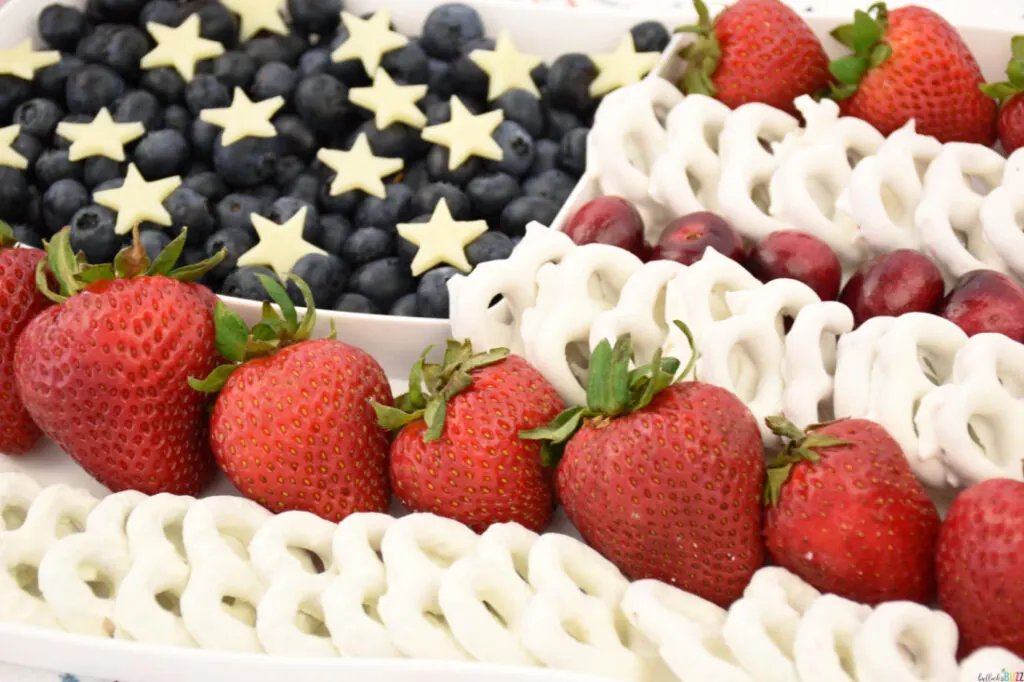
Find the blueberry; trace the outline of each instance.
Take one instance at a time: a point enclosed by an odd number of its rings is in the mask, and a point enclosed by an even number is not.
[[[196,158],[207,160],[211,159],[214,147],[218,137],[221,133],[221,128],[215,125],[197,118],[191,121],[188,130],[188,138]]]
[[[27,196],[25,198],[24,221],[27,225],[36,226],[42,225],[42,195],[38,187],[33,184],[29,184]]]
[[[468,43],[462,52],[452,63],[452,78],[455,91],[463,95],[479,99],[487,98],[489,83],[489,77],[470,57],[472,50],[494,50],[495,46],[494,40],[489,38],[478,38]]]
[[[460,55],[464,50],[465,45],[474,40],[484,37],[485,33],[483,22],[477,11],[468,5],[457,3],[448,3],[439,6],[431,11],[424,23],[421,40],[423,49],[434,58],[451,61]]]
[[[245,52],[234,50],[226,52],[213,60],[211,74],[230,89],[237,88],[248,89],[257,70],[257,66],[254,60]]]
[[[482,172],[484,164],[478,157],[471,157],[454,169],[449,171],[449,164],[450,154],[448,149],[439,145],[431,148],[426,158],[425,167],[431,179],[463,187]]]
[[[19,220],[25,215],[26,202],[29,192],[29,184],[24,174],[19,170],[5,166],[0,166],[0,220],[12,222]]]
[[[405,45],[397,49],[384,54],[381,61],[381,65],[393,78],[397,82],[404,84],[428,84],[430,75],[427,56],[418,40],[412,39]]]
[[[494,161],[489,164],[494,170],[505,172],[515,177],[521,177],[527,173],[534,159],[534,140],[521,125],[512,121],[502,121],[492,135],[501,148],[503,153],[501,161]]]
[[[181,133],[170,129],[164,129],[147,133],[137,144],[134,151],[133,160],[141,174],[148,180],[155,180],[185,173],[188,169],[191,158],[191,149],[189,143]]]
[[[661,52],[666,49],[670,40],[670,35],[667,29],[660,22],[652,21],[646,21],[633,26],[630,30],[636,52]]]
[[[568,53],[560,56],[552,63],[549,69],[546,86],[549,102],[552,107],[567,109],[576,112],[585,112],[595,104],[589,92],[590,85],[597,76],[597,68],[588,56],[578,53]]]
[[[168,229],[172,235],[177,236],[183,228],[188,228],[187,237],[187,243],[191,245],[200,244],[207,240],[216,227],[215,222],[206,197],[194,190],[180,185],[167,199],[164,204],[172,220],[172,226]]]
[[[315,48],[308,51],[301,56],[298,66],[298,72],[301,78],[303,78],[313,75],[327,72],[329,65],[331,64],[330,51],[325,48]]]
[[[123,185],[123,178],[119,177],[114,179],[108,180],[91,189],[94,194],[100,192],[112,189],[117,189]]]
[[[12,144],[12,149],[17,152],[26,159],[29,169],[33,166],[43,151],[45,146],[43,142],[38,138],[32,135],[20,132]]]
[[[335,131],[338,120],[342,119],[350,110],[347,87],[339,80],[328,74],[318,74],[302,79],[295,88],[292,102],[296,111],[314,131],[331,134]]]
[[[151,262],[156,259],[159,255],[172,241],[170,236],[161,230],[157,229],[146,229],[140,231],[139,240]]]
[[[267,300],[267,292],[257,275],[263,275],[277,280],[276,274],[269,268],[262,266],[240,268],[230,273],[224,280],[220,290],[221,295],[258,301]]]
[[[76,53],[87,62],[107,65],[125,79],[133,82],[138,79],[140,72],[140,60],[151,50],[152,42],[148,35],[136,26],[124,24],[101,24],[91,33],[83,38],[78,44]]]
[[[350,134],[345,144],[346,148],[350,148],[355,139],[361,134],[366,134],[371,148],[375,155],[383,157],[398,157],[408,162],[418,158],[424,154],[429,147],[429,143],[422,139],[420,130],[401,123],[395,123],[383,129],[377,128],[373,119],[366,121]]]
[[[303,239],[313,244],[319,244],[321,235],[318,209],[310,203],[296,197],[285,196],[277,199],[270,205],[266,217],[271,221],[281,226],[305,208],[306,212],[302,234]]]
[[[102,108],[111,106],[126,91],[127,87],[123,78],[107,66],[96,64],[87,64],[69,76],[66,83],[66,103],[69,112],[94,115]]]
[[[498,218],[506,205],[523,193],[516,179],[505,173],[496,172],[478,176],[468,183],[465,190],[474,215],[492,222]]]
[[[213,171],[201,171],[199,172],[194,172],[183,180],[182,186],[198,193],[206,198],[208,202],[218,202],[227,194],[228,190],[226,185],[222,179]]]
[[[275,185],[267,183],[253,187],[247,190],[248,192],[268,206],[281,197],[282,193]]]
[[[37,182],[41,189],[45,189],[60,179],[71,178],[79,181],[83,181],[83,165],[79,162],[73,162],[69,160],[69,155],[67,149],[53,149],[44,151],[39,157],[33,169]]]
[[[315,305],[319,308],[325,308],[331,305],[344,291],[348,280],[349,272],[348,266],[337,256],[329,254],[307,254],[297,261],[290,272],[306,282],[313,296]],[[304,305],[303,295],[295,284],[289,281],[286,287],[289,296],[296,305]]]
[[[433,181],[427,171],[425,162],[419,161],[407,166],[404,170],[402,183],[414,192],[418,191],[421,187]]]
[[[493,108],[502,110],[505,120],[515,122],[524,128],[533,138],[538,139],[544,136],[546,122],[541,103],[533,94],[525,90],[513,89],[501,94],[493,103]]]
[[[531,78],[539,89],[543,89],[547,82],[549,71],[550,70],[547,64],[541,63],[532,70],[531,71]]]
[[[560,153],[560,143],[549,139],[536,139],[534,145],[535,153],[533,163],[528,172],[528,176],[537,176],[545,171],[558,168],[558,161]]]
[[[444,198],[451,215],[457,220],[468,220],[472,218],[472,214],[470,202],[465,193],[455,186],[445,183],[436,182],[424,186],[414,194],[411,209],[413,215],[432,214],[439,200]]]
[[[370,262],[395,255],[395,234],[376,227],[362,227],[352,232],[342,247],[340,255],[344,260],[355,268]]]
[[[311,158],[316,154],[320,147],[316,136],[299,116],[289,115],[283,115],[276,118],[273,122],[279,139],[281,143],[281,150],[283,154],[295,156],[307,160]]]
[[[182,102],[185,96],[187,83],[176,70],[166,67],[160,67],[143,72],[139,82],[140,87],[152,93],[165,105],[175,105]]]
[[[347,191],[335,196],[330,194],[330,186],[334,179],[334,175],[330,175],[322,181],[318,198],[318,203],[324,212],[341,214],[347,216],[351,216],[366,195],[358,190]]]
[[[453,68],[451,63],[433,58],[428,58],[427,66],[428,68],[428,80],[429,92],[445,100],[455,93],[453,82],[452,72]]]
[[[83,181],[86,187],[90,188],[94,188],[108,181],[116,179],[121,180],[126,174],[126,164],[112,160],[106,157],[91,157],[84,160],[83,173]]]
[[[342,251],[352,232],[351,224],[344,216],[337,214],[323,214],[320,219],[321,245],[325,250],[336,255],[342,255]]]
[[[11,226],[14,237],[17,242],[33,248],[42,249],[43,247],[42,239],[39,234],[26,224],[22,223],[17,223]]]
[[[187,84],[185,91],[185,101],[190,112],[196,117],[204,109],[228,107],[232,101],[231,89],[214,76],[207,74],[200,74]]]
[[[164,107],[155,95],[145,90],[134,90],[123,95],[115,104],[113,119],[118,122],[141,122],[147,131],[157,130],[163,127],[163,119]]]
[[[223,228],[215,232],[207,238],[204,248],[204,258],[212,257],[223,249],[227,252],[225,258],[209,273],[216,279],[222,279],[228,276],[237,266],[237,262],[240,257],[256,245],[256,239],[249,231],[235,227],[230,228]]]
[[[289,65],[294,66],[308,45],[301,37],[290,34],[286,36],[276,35],[255,38],[246,42],[243,49],[254,61],[258,67],[271,62],[283,62]]]
[[[396,229],[396,225],[405,221],[413,215],[412,207],[413,191],[403,184],[395,183],[386,186],[386,194],[384,198],[368,196],[360,203],[354,214],[354,223],[358,228],[375,227],[394,233]]]
[[[524,196],[511,201],[502,212],[499,222],[499,229],[511,237],[524,235],[526,225],[532,221],[536,221],[545,226],[549,226],[558,213],[560,206],[548,199],[534,196]]]
[[[417,304],[417,296],[414,291],[401,297],[392,305],[387,314],[392,316],[407,317],[418,317],[419,315]]]
[[[470,264],[474,267],[484,262],[507,259],[515,248],[511,238],[504,233],[492,230],[482,234],[465,248],[465,254]]]
[[[261,66],[256,73],[250,89],[250,94],[254,100],[263,100],[278,96],[288,99],[295,87],[299,79],[296,71],[286,64],[279,62],[270,62]]]
[[[73,215],[70,221],[70,232],[69,236],[71,247],[74,252],[83,251],[88,261],[93,264],[110,262],[120,249],[122,239],[115,231],[116,218],[114,212],[102,206],[91,205],[82,208]]]
[[[66,83],[68,78],[85,64],[84,60],[72,54],[62,54],[59,62],[36,72],[34,83],[36,89],[40,95],[54,101],[64,102],[66,94]],[[0,77],[0,93],[6,93],[0,95],[0,115],[7,111],[5,102],[15,93],[10,93],[6,90],[10,84],[6,79],[12,77]],[[21,84],[26,93],[17,103],[27,98],[30,87],[26,81],[11,78]]]
[[[170,26],[176,26],[179,24],[178,17],[179,4],[174,0],[150,0],[140,11],[138,23],[141,27],[145,28],[149,22]]]
[[[164,128],[175,130],[182,133],[188,133],[192,119],[190,113],[183,106],[177,105],[170,105],[165,108],[163,112],[163,118]]]
[[[78,43],[91,29],[85,16],[79,9],[62,5],[52,4],[43,8],[38,16],[37,23],[39,35],[51,48],[64,51],[73,51]]]
[[[565,172],[559,169],[549,169],[527,179],[523,184],[524,193],[528,196],[534,196],[547,199],[560,206],[565,203],[577,184],[577,180]]]
[[[274,182],[280,188],[287,192],[291,187],[297,178],[305,172],[307,168],[307,164],[297,157],[293,156],[282,156],[277,159]],[[315,197],[308,203],[315,203]]]
[[[368,263],[355,270],[349,281],[349,287],[350,291],[364,295],[371,300],[381,309],[388,309],[400,297],[413,289],[414,283],[408,264],[403,262],[398,257],[389,257]]]
[[[314,174],[307,172],[303,172],[298,175],[287,189],[286,195],[296,197],[314,205],[319,204],[319,195],[321,183],[320,179]]]
[[[44,98],[34,98],[24,102],[15,110],[12,123],[21,126],[20,133],[32,135],[40,139],[47,140],[53,135],[54,131],[64,114],[60,106],[54,101]]]
[[[339,25],[342,7],[342,0],[288,0],[287,5],[293,28],[306,35],[312,35],[325,36],[334,31]]]
[[[88,14],[104,21],[113,22],[133,22],[137,20],[140,12],[147,0],[89,0],[86,4]]]
[[[181,6],[178,13],[178,24],[193,14],[199,14],[201,25],[200,35],[205,38],[222,43],[228,49],[234,48],[238,41],[238,25],[236,19],[228,9],[217,0],[193,0]]]
[[[587,137],[589,132],[589,128],[577,128],[565,134],[560,142],[559,165],[562,169],[578,177],[584,172],[586,165],[586,157]]]
[[[368,298],[360,294],[348,292],[344,294],[336,301],[332,307],[333,310],[341,312],[368,314],[380,314],[380,309]]]
[[[13,76],[4,75],[0,77],[0,121],[7,122],[19,106],[28,99],[31,93],[31,85],[29,82]]]
[[[571,112],[558,109],[549,109],[547,113],[547,128],[548,138],[557,142],[561,141],[562,137],[570,131],[584,126],[579,116]]]
[[[417,308],[421,316],[431,318],[447,318],[449,314],[449,304],[448,281],[460,271],[455,268],[448,266],[441,266],[428,271],[422,276],[416,290]]]
[[[266,204],[258,199],[248,194],[234,193],[226,196],[217,203],[214,209],[214,213],[218,226],[223,229],[234,228],[243,230],[255,236],[255,232],[252,226],[250,216],[253,214],[266,215]]]
[[[277,138],[257,138],[249,137],[241,139],[226,147],[222,145],[219,136],[212,154],[214,168],[229,186],[240,188],[254,187],[272,179],[276,169],[276,158],[280,155]]]

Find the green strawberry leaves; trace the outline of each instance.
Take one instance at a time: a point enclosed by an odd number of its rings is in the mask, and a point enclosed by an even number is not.
[[[867,11],[857,10],[854,15],[853,23],[839,26],[829,34],[840,43],[852,50],[853,54],[833,60],[828,67],[838,83],[832,83],[830,97],[837,101],[849,98],[856,92],[859,84],[868,71],[882,65],[893,53],[891,46],[883,42],[888,23],[887,9],[884,2],[873,4]]]
[[[498,362],[509,356],[510,352],[507,348],[497,348],[481,353],[474,353],[470,340],[460,342],[450,338],[447,342],[444,358],[440,364],[426,362],[433,346],[426,348],[410,372],[408,392],[397,397],[393,407],[372,401],[380,426],[395,431],[422,418],[427,427],[423,435],[424,442],[438,441],[442,436],[446,419],[446,408],[448,401],[473,386],[472,371]]]
[[[1011,39],[1011,58],[1006,67],[1007,80],[1002,82],[988,83],[980,86],[983,93],[995,99],[1002,105],[1016,95],[1024,91],[1024,35],[1018,35]]]
[[[687,67],[678,86],[685,94],[699,94],[712,97],[718,93],[713,81],[713,76],[719,65],[722,54],[720,43],[714,33],[714,21],[711,17],[707,7],[702,0],[694,0],[694,6],[698,16],[697,24],[677,27],[674,33],[691,33],[696,35],[695,41],[682,49],[681,56],[686,62]]]
[[[768,465],[766,472],[766,482],[763,501],[769,506],[775,506],[779,501],[782,487],[789,478],[794,467],[801,462],[817,463],[820,459],[820,450],[850,444],[850,442],[831,435],[817,432],[824,424],[812,424],[803,431],[783,416],[770,416],[765,419],[766,425],[777,435],[783,439],[785,444],[783,448]]]
[[[14,247],[17,243],[15,236],[11,227],[6,222],[0,221],[0,249]]]

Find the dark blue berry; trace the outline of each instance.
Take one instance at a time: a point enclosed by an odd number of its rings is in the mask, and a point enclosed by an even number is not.
[[[508,203],[522,194],[522,190],[516,179],[506,173],[496,172],[478,176],[468,183],[465,191],[471,205],[473,214],[490,222],[494,222]]]
[[[211,74],[232,91],[236,87],[244,89],[248,89],[257,70],[257,66],[254,60],[245,52],[235,50],[226,52],[213,60],[211,64]]]
[[[511,238],[504,233],[492,230],[482,234],[465,248],[465,254],[470,264],[474,267],[484,262],[507,259],[515,248]]]
[[[384,54],[381,61],[381,65],[393,78],[397,82],[404,84],[428,84],[430,75],[428,65],[428,58],[418,40],[411,39],[406,45]]]
[[[349,275],[349,268],[339,257],[329,254],[308,254],[299,259],[290,272],[305,281],[312,293],[315,305],[319,308],[326,308],[336,301],[345,289]],[[303,295],[295,284],[289,280],[286,288],[293,302],[297,305],[304,305]]]
[[[488,38],[479,38],[467,43],[462,52],[452,63],[452,72],[453,86],[458,94],[482,100],[487,97],[489,82],[489,77],[470,57],[473,50],[495,50],[495,40]]]
[[[24,174],[19,170],[5,166],[0,166],[0,220],[11,222],[20,220],[25,214],[26,202],[29,192],[29,184]]]
[[[558,168],[558,161],[560,153],[560,144],[556,141],[544,138],[535,140],[534,148],[535,152],[534,157],[534,161],[528,173],[531,176],[537,176],[545,171]]]
[[[364,295],[371,300],[381,309],[389,309],[398,298],[412,290],[415,283],[408,265],[396,257],[389,257],[368,263],[355,270],[349,281],[349,287],[350,291]]]
[[[512,121],[502,121],[494,132],[493,137],[502,150],[502,159],[498,161],[492,161],[489,165],[495,170],[507,173],[515,177],[521,177],[527,173],[534,160],[534,140],[521,125]]]
[[[666,49],[670,40],[670,34],[664,25],[659,22],[653,21],[646,21],[633,26],[630,31],[637,52],[661,52]]]
[[[290,189],[297,178],[305,172],[307,168],[307,164],[297,157],[293,156],[283,156],[278,158],[275,173],[275,184],[287,194]],[[308,203],[315,204],[316,202],[315,197]]]
[[[454,169],[449,170],[449,161],[450,155],[448,149],[439,145],[433,147],[427,155],[425,165],[427,171],[432,180],[449,183],[460,187],[464,186],[482,172],[484,164],[478,157],[470,157]]]
[[[524,196],[512,201],[502,212],[499,222],[499,229],[510,236],[522,236],[528,223],[536,221],[545,226],[549,226],[556,216],[559,210],[559,205],[545,198],[533,196]]]
[[[309,127],[298,116],[290,115],[275,117],[274,124],[280,143],[282,154],[295,156],[307,160],[311,158],[316,154],[320,147],[316,136]]]
[[[484,37],[485,31],[482,20],[478,12],[470,6],[460,3],[448,3],[439,6],[431,11],[424,23],[421,40],[423,49],[432,57],[449,61],[453,60],[463,52],[466,45],[472,41]]]
[[[361,202],[355,212],[354,223],[358,228],[371,227],[377,227],[390,232],[395,232],[397,224],[401,223],[414,215],[412,208],[413,191],[404,185],[399,183],[386,185],[386,194],[384,198],[368,196]]]
[[[274,185],[269,183],[263,184],[246,190],[255,197],[261,200],[264,204],[268,206],[282,196],[282,192]]]
[[[88,21],[84,14],[77,8],[56,4],[51,4],[41,10],[37,20],[37,25],[40,36],[51,48],[64,51],[73,51],[80,40],[89,32],[90,28]]]
[[[41,193],[38,187],[30,183],[28,189],[28,193],[25,202],[25,207],[23,220],[26,224],[34,226],[42,225],[42,198]]]
[[[106,66],[99,64],[87,64],[70,75],[66,83],[65,101],[69,112],[94,115],[105,107],[110,108],[113,104],[127,89],[124,79],[118,73]]]
[[[368,298],[360,294],[348,292],[339,297],[337,301],[333,304],[332,309],[340,312],[370,314],[380,314],[380,309]]]
[[[432,58],[428,58],[428,80],[429,92],[446,101],[455,91],[452,74],[452,64],[446,61]]]
[[[85,64],[84,60],[72,54],[62,54],[60,61],[37,72],[34,82],[35,88],[40,95],[54,101],[63,103],[66,95],[66,83],[68,78]],[[0,115],[6,111],[4,102],[10,97],[11,93],[4,95],[8,84],[4,77],[0,77]],[[27,93],[17,103],[25,99],[30,88],[28,83],[19,79],[13,79],[20,82]]]
[[[108,180],[91,189],[94,194],[100,192],[112,189],[116,189],[122,186],[124,178],[119,177],[114,179]]]
[[[221,128],[213,124],[207,122],[197,117],[190,122],[188,132],[188,138],[195,157],[201,159],[208,160],[212,158],[213,150],[218,137],[221,133]]]
[[[447,318],[449,314],[449,304],[448,281],[460,271],[455,268],[448,266],[441,266],[428,271],[421,278],[416,290],[417,308],[421,316],[431,318]]]
[[[339,25],[342,6],[341,0],[288,0],[287,5],[293,28],[306,35],[312,35],[325,36],[334,31]]]
[[[151,263],[169,245],[172,240],[168,234],[158,229],[146,229],[140,231],[139,240],[147,255]]]
[[[283,62],[290,65],[295,65],[301,54],[307,46],[298,36],[291,35],[285,36],[271,35],[252,39],[245,43],[243,49],[254,61],[258,67],[271,62]]]
[[[545,131],[545,116],[539,99],[528,91],[519,89],[512,89],[500,95],[493,103],[493,108],[503,110],[504,120],[516,122],[521,126],[535,139],[541,138]]]
[[[321,236],[319,213],[315,206],[310,203],[296,197],[286,196],[276,199],[269,207],[266,217],[276,224],[283,225],[302,210],[306,210],[302,236],[304,240],[313,244],[319,244]]]
[[[351,223],[344,216],[337,214],[323,214],[320,219],[321,247],[333,254],[342,255],[344,245],[348,240],[352,232]]]
[[[410,293],[403,296],[396,301],[389,310],[387,314],[392,316],[411,317],[418,317],[419,313],[416,293]]]
[[[325,48],[314,48],[301,55],[298,66],[298,72],[301,78],[303,78],[313,75],[327,72],[329,65],[331,64],[330,51]]]
[[[116,102],[112,117],[117,122],[141,122],[147,131],[157,130],[163,127],[164,119],[164,107],[156,96],[147,90],[134,90],[125,94]]]
[[[164,204],[172,220],[172,225],[168,230],[173,236],[177,236],[183,228],[188,228],[187,237],[187,244],[197,245],[206,241],[216,228],[215,222],[206,197],[194,190],[180,185],[167,199]]]
[[[177,105],[170,105],[164,110],[163,115],[164,127],[168,129],[172,129],[182,133],[188,132],[191,124],[192,119],[190,113],[183,106]]]
[[[86,187],[90,188],[94,188],[108,181],[116,179],[120,180],[125,176],[127,168],[125,163],[118,162],[105,157],[91,157],[84,160],[83,173],[83,181]]]
[[[229,10],[217,0],[191,0],[180,7],[176,24],[186,19],[193,14],[199,14],[201,25],[200,35],[205,38],[222,43],[228,50],[235,47],[238,41],[238,22]]]
[[[340,256],[354,268],[361,266],[369,262],[395,255],[395,234],[376,227],[361,227],[352,233],[342,247]]]
[[[203,109],[228,107],[232,101],[231,90],[213,75],[205,74],[200,74],[187,84],[185,91],[185,99],[188,109],[194,116],[198,116]]]
[[[559,169],[550,169],[528,179],[522,184],[525,195],[539,197],[547,199],[560,206],[565,203],[577,184],[577,180],[565,172]]]
[[[89,263],[101,263],[110,262],[120,249],[123,240],[115,231],[116,218],[114,212],[102,206],[91,205],[82,208],[73,215],[70,221],[70,232],[69,236],[71,247],[74,252],[83,251]]]
[[[311,204],[318,205],[321,182],[317,176],[308,172],[302,172],[295,178],[287,189],[286,195],[299,198]]]
[[[426,163],[422,161],[418,161],[410,165],[407,165],[403,172],[403,178],[402,183],[414,192],[418,191],[421,187],[433,181],[432,180],[427,170]]]
[[[164,129],[147,133],[136,145],[133,156],[133,161],[142,175],[149,181],[186,173],[191,160],[191,149],[189,143],[181,133],[171,129]]]
[[[547,137],[552,140],[559,142],[565,134],[574,129],[583,127],[583,123],[579,116],[572,112],[559,109],[549,109],[547,112]]]
[[[150,0],[140,11],[138,23],[141,27],[145,28],[147,24],[151,22],[169,26],[177,26],[179,5],[175,0]]]
[[[176,70],[166,67],[160,67],[143,72],[139,82],[141,88],[152,93],[165,105],[172,105],[181,103],[184,99],[187,85],[185,81]]]
[[[448,208],[452,217],[458,220],[469,220],[473,218],[470,202],[465,193],[456,186],[445,183],[436,182],[424,186],[417,191],[413,198],[411,209],[412,215],[418,215],[432,214],[436,206],[441,199],[445,199]]]
[[[334,178],[333,174],[326,177],[321,184],[318,203],[324,212],[351,216],[366,195],[358,190],[347,191],[335,196],[331,194],[330,187]]]
[[[328,74],[317,74],[302,79],[295,88],[292,102],[295,110],[314,131],[330,134],[334,132],[338,121],[346,116],[350,109],[347,87],[336,78]]]
[[[43,98],[34,98],[24,102],[14,111],[13,123],[21,126],[20,133],[32,135],[42,140],[49,140],[65,113],[56,102]]]
[[[12,149],[26,159],[29,168],[33,167],[45,147],[44,143],[38,138],[32,135],[24,133],[19,133],[12,144]]]
[[[230,228],[238,228],[255,236],[255,232],[252,226],[250,216],[254,214],[265,215],[267,206],[264,202],[248,194],[235,193],[227,195],[217,203],[214,209],[214,213],[218,226],[223,229]]]
[[[589,128],[577,128],[565,134],[560,143],[559,166],[564,170],[578,177],[584,172],[586,165],[586,157],[587,137],[589,133]]]
[[[86,4],[88,14],[97,19],[110,22],[135,22],[146,0],[89,0]]]
[[[375,155],[383,157],[394,157],[401,158],[407,162],[418,158],[424,154],[429,147],[428,143],[422,139],[420,130],[401,123],[396,123],[388,126],[382,130],[377,128],[373,119],[366,121],[350,134],[346,142],[346,148],[350,148],[355,139],[361,134],[366,134],[371,148]]]
[[[266,300],[267,292],[257,275],[263,275],[277,280],[276,274],[269,268],[262,266],[252,266],[240,268],[232,272],[224,279],[219,292],[221,295],[258,301]]]
[[[35,248],[42,249],[43,245],[41,236],[25,223],[15,223],[11,228],[16,241],[27,246]]]
[[[226,147],[222,145],[219,136],[212,154],[214,168],[229,186],[240,188],[255,187],[273,178],[276,168],[276,159],[280,155],[277,138],[257,138],[249,137],[241,139]]]
[[[559,56],[549,67],[546,86],[549,102],[552,107],[565,109],[576,112],[585,112],[593,107],[595,103],[589,92],[590,85],[597,76],[597,69],[590,57],[579,53],[570,53]]]
[[[532,70],[531,71],[531,77],[535,84],[539,89],[543,89],[547,82],[548,74],[550,69],[547,64],[541,63]]]
[[[0,121],[8,121],[18,106],[28,99],[31,93],[31,86],[30,82],[13,76],[4,75],[0,77]]]
[[[214,279],[222,279],[228,276],[237,266],[237,262],[240,257],[256,245],[256,239],[249,231],[235,227],[219,229],[208,237],[205,243],[205,257],[212,257],[222,250],[226,250],[226,257],[214,267],[210,274]]]
[[[228,192],[228,188],[222,179],[214,171],[201,171],[199,172],[194,172],[183,180],[182,186],[193,190],[206,198],[208,202],[213,203],[219,202]]]
[[[151,50],[152,42],[148,35],[136,26],[124,24],[101,24],[78,43],[76,53],[88,62],[106,65],[128,81],[135,82],[140,75],[140,60]]]
[[[64,149],[51,149],[41,153],[33,169],[36,180],[41,189],[44,189],[61,179],[68,178],[80,181],[84,179],[83,170],[83,163],[70,161],[68,151]]]
[[[280,96],[286,99],[290,97],[299,79],[297,72],[286,64],[279,62],[270,62],[261,66],[256,73],[250,89],[250,94],[254,100],[262,100]]]

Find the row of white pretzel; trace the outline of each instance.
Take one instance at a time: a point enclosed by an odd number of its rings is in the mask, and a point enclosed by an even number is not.
[[[990,268],[1024,279],[1024,237],[1018,217],[1024,209],[1024,151],[1006,158],[984,145],[957,143],[941,144],[934,138],[916,133],[913,120],[887,139],[865,121],[840,115],[835,101],[800,97],[795,103],[807,125],[783,111],[755,102],[732,110],[716,100],[700,95],[685,96],[662,78],[652,77],[607,96],[598,111],[588,142],[587,178],[604,194],[622,196],[636,204],[644,218],[649,242],[655,242],[669,221],[678,216],[704,210],[720,213],[746,238],[755,242],[778,230],[797,229],[819,236],[833,248],[849,272],[872,255],[908,247],[926,252],[952,280],[973,269]]]

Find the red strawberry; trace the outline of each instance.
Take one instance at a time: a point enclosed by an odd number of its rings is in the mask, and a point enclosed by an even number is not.
[[[794,100],[802,95],[813,95],[827,90],[831,80],[826,53],[810,26],[792,9],[778,0],[740,0],[726,8],[712,21],[703,0],[693,0],[699,18],[698,25],[682,27],[676,31],[697,33],[696,42],[684,49],[683,56],[688,62],[680,87],[687,93],[713,96],[732,108],[751,102],[761,102],[796,115]]]
[[[1007,67],[1008,81],[983,85],[981,91],[997,100],[1000,104],[997,126],[998,138],[1007,154],[1011,153],[1019,148],[1024,147],[1024,36],[1015,36],[1011,42],[1012,55]]]
[[[767,420],[775,432],[791,440],[769,466],[765,534],[769,551],[776,562],[820,590],[872,605],[886,601],[907,600],[928,603],[935,594],[933,558],[941,521],[934,505],[908,466],[901,449],[884,428],[869,420],[847,419],[813,427],[805,434],[780,417]]]
[[[52,303],[36,287],[36,271],[39,264],[45,257],[45,252],[36,249],[12,248],[15,243],[13,233],[8,225],[0,222],[0,452],[10,455],[22,454],[31,449],[41,435],[41,431],[32,420],[15,388],[14,373],[14,360],[16,340],[28,322]]]
[[[1024,633],[1017,620],[1024,607],[1024,529],[1021,524],[1024,514],[1024,482],[1005,479],[992,479],[976,485],[962,492],[952,503],[940,532],[936,560],[939,604],[958,624],[960,635],[960,656],[966,656],[981,647],[1003,647],[1024,658]]]
[[[519,432],[546,424],[565,407],[551,384],[522,358],[509,355],[505,348],[474,355],[470,342],[449,341],[442,365],[425,363],[426,354],[411,370],[409,393],[397,398],[395,407],[377,406],[381,424],[399,431],[391,447],[390,468],[392,485],[399,500],[413,512],[430,512],[460,521],[480,533],[494,523],[515,522],[536,531],[543,530],[551,520],[554,505],[549,476],[540,459],[541,444],[520,439]]]
[[[216,460],[233,484],[246,496],[273,511],[302,510],[336,522],[355,512],[387,512],[390,497],[386,464],[389,436],[377,423],[371,402],[392,404],[390,385],[382,367],[367,352],[331,338],[310,340],[317,316],[311,293],[304,281],[291,277],[304,296],[307,308],[302,320],[281,284],[266,276],[258,275],[282,314],[265,305],[263,319],[251,330],[235,312],[218,302],[215,313],[218,349],[228,361],[203,381],[191,380],[194,389],[218,393],[210,423],[210,440]]]
[[[979,89],[984,81],[978,63],[954,27],[934,11],[918,6],[901,7],[888,12],[883,2],[872,6],[877,15],[873,19],[868,12],[856,11],[853,24],[840,27],[831,33],[837,40],[853,50],[854,54],[831,62],[831,71],[840,84],[833,89],[833,97],[840,101],[842,113],[865,120],[887,136],[913,119],[918,133],[934,136],[943,142],[961,141],[992,145],[995,140],[996,104]]]
[[[759,428],[752,414],[738,398],[722,388],[698,382],[672,383],[679,361],[656,356],[652,364],[630,371],[631,344],[626,336],[613,349],[606,341],[598,345],[591,358],[587,406],[566,411],[549,427],[523,436],[551,440],[546,453],[557,458],[556,446],[567,441],[555,475],[558,499],[585,540],[631,579],[660,579],[725,607],[740,597],[751,576],[764,562],[761,497],[765,478],[764,450]]]
[[[136,235],[133,245],[117,255],[114,265],[80,266],[69,245],[69,229],[64,229],[47,246],[49,261],[61,291],[43,291],[61,304],[46,310],[29,323],[18,342],[15,357],[15,381],[29,412],[45,434],[58,443],[91,475],[113,491],[133,489],[149,494],[164,492],[195,495],[203,490],[215,470],[208,443],[206,399],[189,388],[187,378],[207,374],[217,365],[213,319],[190,283],[176,279],[199,276],[223,258],[223,253],[201,265],[171,271],[185,240],[184,230],[151,265]]]

